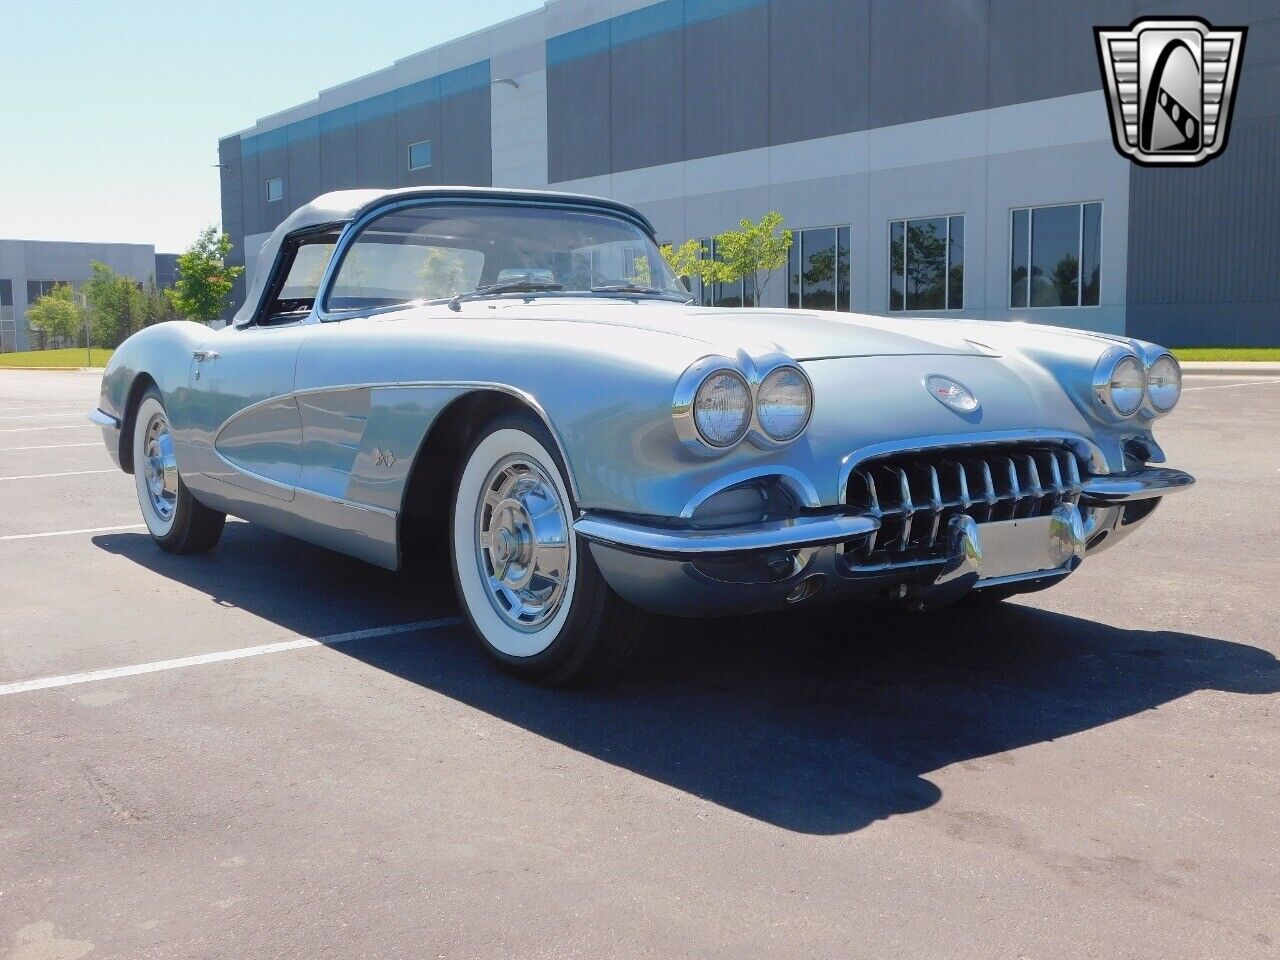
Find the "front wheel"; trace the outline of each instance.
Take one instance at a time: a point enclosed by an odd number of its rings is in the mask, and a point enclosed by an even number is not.
[[[168,417],[158,390],[152,386],[143,396],[134,418],[133,464],[138,500],[144,520],[154,541],[166,552],[181,554],[202,553],[212,549],[221,536],[226,515],[208,508],[193,498],[179,474]]]
[[[588,548],[573,532],[574,508],[554,442],[543,425],[531,417],[513,415],[496,418],[479,431],[464,456],[454,492],[450,538],[454,578],[461,607],[483,649],[504,671],[547,685],[596,681],[615,671],[630,653],[640,632],[643,616],[609,589]]]

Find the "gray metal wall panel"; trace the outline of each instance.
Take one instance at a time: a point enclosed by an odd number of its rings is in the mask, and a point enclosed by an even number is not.
[[[1194,13],[1217,25],[1245,25],[1249,28],[1236,103],[1226,150],[1203,166],[1190,170],[1132,167],[1130,179],[1131,212],[1129,226],[1129,332],[1136,336],[1176,345],[1280,345],[1280,194],[1275,185],[1280,182],[1280,11],[1273,2],[1224,2],[1200,4],[1138,2],[1137,15]]]
[[[341,129],[323,130],[320,135],[322,163],[322,180],[324,191],[330,191],[355,188],[360,185],[360,180],[357,155],[357,127],[346,127]]]
[[[869,121],[868,107],[869,55],[869,0],[775,0],[770,5],[769,42],[770,93],[769,97],[770,143],[778,144],[832,135],[867,128]]]
[[[613,49],[610,74],[611,151],[614,169],[631,169],[677,162],[684,159],[684,110],[687,102],[684,85],[682,32],[677,30],[638,40]]]
[[[437,101],[417,105],[398,111],[395,116],[396,132],[396,149],[401,172],[398,184],[406,186],[441,184],[441,158],[444,145],[441,122],[441,104]],[[432,163],[430,167],[410,171],[408,164],[408,145],[428,139],[432,144]]]
[[[395,161],[395,123],[393,115],[364,121],[356,127],[357,152],[357,168],[360,187],[379,188],[392,188],[398,185],[399,170]]]
[[[988,106],[987,72],[988,4],[983,0],[950,0],[944,4],[934,0],[871,0],[870,30],[871,54],[869,71],[870,95],[869,123],[871,128],[984,109]],[[1056,33],[1051,22],[1045,28]]]
[[[547,72],[548,96],[548,150],[549,180],[553,182],[581,178],[611,171],[611,127],[609,50],[575,60],[549,66]]]
[[[439,170],[440,183],[488,186],[492,179],[490,103],[490,88],[486,88],[447,98],[440,103],[441,127],[441,139],[436,148]]]
[[[310,201],[324,192],[321,157],[321,142],[319,136],[293,142],[288,145],[288,173],[286,179],[286,205],[289,212],[301,205]]]
[[[257,181],[246,195],[247,205],[250,209],[257,209],[256,218],[245,217],[256,220],[252,232],[271,231],[295,208],[291,204],[288,147],[280,147],[260,152],[257,156]],[[279,201],[266,201],[266,181],[280,177],[284,181],[283,199]]]
[[[262,230],[261,192],[261,184],[258,178],[258,155],[250,155],[239,160],[237,166],[232,172],[239,175],[241,186],[241,202],[243,234],[248,235]]]
[[[1101,79],[1093,31],[1094,26],[1127,26],[1134,17],[1133,0],[1073,0],[1069,4],[1058,0],[990,0],[989,70],[989,106],[998,106],[1100,89]]]
[[[691,25],[683,31],[683,97],[685,158],[691,159],[768,146],[769,140],[769,47],[770,27],[768,6],[762,5],[709,21]]]

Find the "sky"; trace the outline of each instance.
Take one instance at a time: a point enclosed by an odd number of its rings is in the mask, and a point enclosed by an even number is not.
[[[147,243],[164,253],[184,250],[203,226],[220,221],[217,139],[252,125],[259,118],[316,97],[319,91],[392,64],[395,60],[542,6],[540,0],[169,0],[0,0],[0,238]]]

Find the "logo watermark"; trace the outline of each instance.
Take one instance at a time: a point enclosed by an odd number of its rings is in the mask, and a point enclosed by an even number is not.
[[[1149,17],[1136,20],[1128,27],[1094,27],[1116,149],[1138,164],[1153,166],[1195,166],[1207,161],[1225,149],[1246,32],[1246,27],[1213,27],[1203,19],[1183,17]]]

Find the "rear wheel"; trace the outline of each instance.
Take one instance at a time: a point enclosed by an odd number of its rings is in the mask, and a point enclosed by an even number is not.
[[[522,678],[548,685],[591,682],[616,671],[636,644],[644,617],[609,588],[590,554],[590,548],[573,533],[575,511],[555,445],[544,426],[530,416],[508,415],[496,418],[480,430],[464,456],[455,487],[450,536],[453,571],[460,604],[481,647],[503,669]]]
[[[174,452],[172,434],[166,412],[158,390],[151,386],[144,395],[134,416],[133,463],[138,499],[144,521],[157,545],[167,552],[182,554],[207,552],[216,544],[223,530],[225,514],[209,509],[193,498],[180,476]]]

